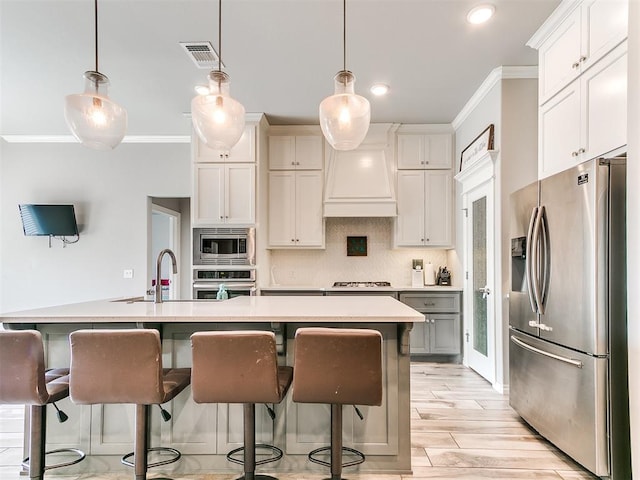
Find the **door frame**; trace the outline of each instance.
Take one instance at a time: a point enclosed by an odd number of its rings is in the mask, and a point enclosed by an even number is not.
[[[494,164],[499,152],[495,149],[487,152],[470,166],[454,177],[461,185],[463,243],[462,244],[463,272],[463,365],[471,368],[469,360],[470,354],[471,342],[467,340],[467,332],[472,332],[473,314],[473,275],[471,260],[472,242],[472,234],[468,215],[473,203],[469,201],[470,195],[482,189],[487,191],[487,220],[488,224],[487,233],[487,284],[491,292],[491,300],[487,308],[488,330],[488,354],[491,364],[487,372],[477,372],[485,378],[496,388],[496,383],[498,368],[498,349],[502,348],[499,336],[499,327],[496,316],[498,297],[500,290],[496,284],[496,256],[496,241],[500,238],[495,229],[500,225],[496,222],[495,203],[496,197]]]
[[[170,227],[170,243],[169,248],[174,252],[178,266],[182,265],[181,260],[181,212],[170,209],[151,202],[150,215],[150,221],[151,225],[149,239],[150,247],[151,247],[153,231],[153,214],[159,214],[168,217]],[[174,287],[170,291],[170,299],[175,299],[180,298],[181,285],[180,276],[180,268],[177,273],[173,274],[165,269],[162,273],[170,273]],[[148,261],[149,271],[147,284],[151,286],[151,279],[155,278],[156,263],[157,259],[154,255],[152,248],[148,248]]]

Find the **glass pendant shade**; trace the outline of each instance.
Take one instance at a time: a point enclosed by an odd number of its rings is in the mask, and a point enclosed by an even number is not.
[[[343,151],[356,149],[362,142],[368,131],[370,120],[370,105],[368,100],[354,93],[355,76],[350,71],[342,70],[334,77],[335,83],[335,93],[321,101],[319,108],[319,118],[322,131],[326,139],[334,149]]]
[[[238,142],[244,131],[245,123],[245,110],[242,104],[230,97],[229,92],[229,78],[226,73],[219,71],[212,71],[209,76],[209,93],[205,95],[198,95],[191,101],[192,122],[197,134],[206,145],[213,149],[227,152]]]
[[[104,75],[95,71],[89,71],[84,74],[86,80],[84,93],[68,95],[65,99],[65,108],[64,112],[66,122],[74,136],[84,145],[92,149],[105,150],[112,150],[121,143],[127,128],[127,111],[108,97],[107,90],[110,80]]]

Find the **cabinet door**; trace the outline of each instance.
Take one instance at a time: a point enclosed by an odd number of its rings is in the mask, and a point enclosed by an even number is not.
[[[582,155],[580,161],[591,159],[625,145],[627,140],[627,56],[626,43],[612,52],[582,76],[581,81],[583,104],[582,130],[585,137],[581,143],[585,151]]]
[[[429,314],[428,319],[430,332],[429,339],[429,349],[431,354],[459,354],[461,350],[460,323],[460,316],[457,314]]]
[[[398,134],[397,138],[398,146],[398,169],[419,169],[424,168],[425,162],[424,154],[425,150],[425,136],[420,134]]]
[[[194,167],[195,176],[194,181],[194,211],[193,220],[194,224],[220,224],[225,222],[224,200],[225,196],[224,191],[225,186],[224,177],[224,170],[225,166],[221,164],[195,164]]]
[[[446,169],[451,168],[452,160],[452,136],[449,134],[430,134],[425,137],[425,168],[434,169],[444,168]]]
[[[412,329],[410,333],[410,354],[420,354],[429,353],[429,348],[428,327],[427,323],[415,322]]]
[[[539,115],[539,178],[543,178],[571,167],[577,163],[580,147],[580,107],[581,103],[579,82],[573,82],[548,102],[540,108]]]
[[[269,168],[273,170],[290,170],[295,169],[296,158],[295,151],[295,136],[269,136]]]
[[[420,170],[400,170],[398,173],[398,184],[397,195],[398,215],[396,221],[396,245],[401,246],[420,246],[424,245],[425,215],[425,172]]]
[[[440,246],[444,247],[453,245],[452,232],[453,205],[452,182],[452,174],[450,170],[436,170],[425,172],[425,201],[424,205],[425,211],[424,244],[428,246]]]
[[[301,247],[320,247],[324,245],[323,194],[322,186],[323,180],[323,175],[321,171],[305,171],[296,173],[296,182],[295,186],[296,192],[294,205],[296,213],[295,216],[296,233],[295,240],[295,245]]]
[[[581,10],[578,6],[566,19],[541,47],[539,51],[540,76],[539,83],[539,100],[541,105],[562,88],[578,76],[580,69],[581,45]]]
[[[195,162],[232,162],[255,163],[256,159],[255,150],[255,125],[247,125],[241,137],[238,142],[229,152],[225,152],[210,148],[194,133],[193,135]]]
[[[289,171],[276,171],[269,173],[269,205],[268,242],[270,247],[287,247],[295,245],[295,207],[296,203],[295,190],[295,172]]]
[[[324,157],[323,156],[323,137],[316,135],[307,135],[303,136],[295,136],[295,155],[296,169],[301,170],[322,170]]]
[[[255,165],[239,164],[235,165],[225,165],[225,179],[226,203],[224,215],[226,224],[255,224]]]
[[[628,0],[587,0],[582,4],[583,25],[584,29],[583,38],[583,47],[582,52],[585,59],[582,66],[583,71],[593,65],[627,37],[628,29]]]

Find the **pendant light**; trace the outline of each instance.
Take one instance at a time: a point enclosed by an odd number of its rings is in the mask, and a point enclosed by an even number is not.
[[[97,0],[94,1],[95,39],[95,70],[84,72],[85,84],[85,93],[68,95],[65,99],[65,120],[73,135],[85,146],[99,150],[111,150],[120,144],[125,134],[127,126],[127,113],[125,109],[110,99],[107,92],[109,81],[106,76],[98,71],[98,11]]]
[[[191,103],[192,121],[196,132],[201,140],[212,149],[227,152],[238,142],[244,131],[245,121],[245,110],[242,104],[232,98],[229,93],[229,76],[222,70],[221,21],[222,9],[221,4],[223,0],[219,0],[218,24],[218,70],[211,71],[209,75],[209,90],[207,94],[194,97]]]
[[[326,98],[320,103],[319,110],[320,125],[325,138],[334,149],[346,151],[355,149],[362,143],[368,131],[370,120],[370,105],[368,100],[354,93],[355,76],[346,67],[346,0],[343,0],[343,69],[334,76],[334,94]]]

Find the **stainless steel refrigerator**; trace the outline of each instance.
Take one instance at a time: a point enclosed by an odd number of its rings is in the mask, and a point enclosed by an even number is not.
[[[509,350],[510,404],[528,424],[559,448],[596,475],[621,480],[631,479],[627,369],[626,252],[626,158],[595,159],[532,184],[511,195],[511,286],[509,296],[510,343]]]

